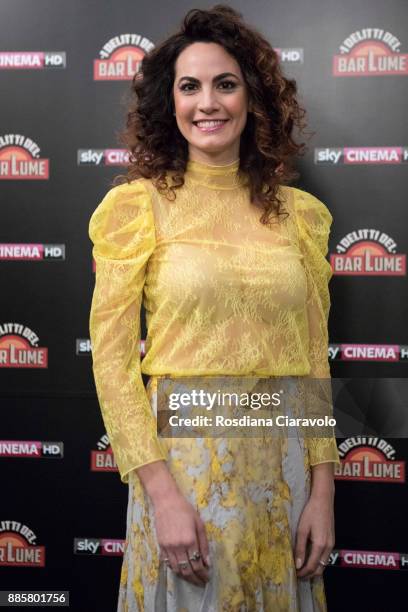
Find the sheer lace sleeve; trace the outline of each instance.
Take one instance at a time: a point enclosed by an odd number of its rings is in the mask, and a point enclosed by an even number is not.
[[[95,383],[102,415],[122,481],[127,484],[129,472],[133,469],[154,461],[165,458],[157,436],[156,419],[150,405],[143,382],[140,366],[140,314],[147,261],[155,247],[155,235],[154,220],[149,195],[141,180],[115,187],[108,192],[91,217],[89,227],[89,235],[94,245],[93,254],[96,264],[96,278],[90,313],[90,332]]]
[[[307,312],[309,335],[309,360],[311,368],[308,378],[318,379],[307,384],[307,404],[306,409],[309,416],[323,416],[332,414],[331,374],[328,359],[328,320],[330,304],[329,282],[332,276],[331,266],[326,257],[328,250],[328,239],[333,218],[326,206],[319,200],[309,193],[298,190],[295,200],[296,215],[298,226],[300,247],[304,257],[303,261],[307,279]],[[340,463],[335,437],[306,437],[308,449],[310,465],[315,465],[326,462],[332,462]]]

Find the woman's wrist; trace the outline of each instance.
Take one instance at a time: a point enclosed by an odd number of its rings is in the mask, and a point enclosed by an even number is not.
[[[334,466],[333,462],[327,462],[311,466],[311,497],[323,499],[334,499],[335,490],[334,477]]]
[[[174,495],[179,495],[180,493],[179,489],[164,460],[160,460],[144,465],[136,469],[139,478],[147,494],[155,506],[160,504]]]

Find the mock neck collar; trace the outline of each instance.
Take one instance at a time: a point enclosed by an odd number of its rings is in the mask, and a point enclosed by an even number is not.
[[[194,160],[188,160],[186,168],[185,176],[194,182],[207,187],[215,189],[233,189],[242,186],[245,182],[245,178],[239,171],[240,160],[238,159],[226,165],[214,165]]]

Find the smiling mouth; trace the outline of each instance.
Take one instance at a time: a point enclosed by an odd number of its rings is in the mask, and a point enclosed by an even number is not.
[[[197,126],[198,127],[215,127],[219,125],[221,125],[227,122],[229,120],[227,119],[223,120],[219,119],[215,120],[205,120],[193,121],[193,124]]]
[[[193,125],[202,133],[208,133],[206,134],[216,133],[222,130],[225,125],[229,120],[201,120],[193,122]]]

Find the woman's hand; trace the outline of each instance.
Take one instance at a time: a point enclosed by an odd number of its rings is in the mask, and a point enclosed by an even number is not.
[[[198,586],[204,587],[209,580],[207,559],[209,554],[209,550],[204,523],[195,509],[180,493],[174,493],[154,503],[155,520],[157,539],[162,552],[162,558],[168,558],[171,569],[182,578]],[[190,559],[197,550],[200,554],[200,558],[196,560]],[[180,566],[179,562],[187,562],[186,567]]]
[[[154,506],[155,525],[157,538],[161,551],[161,559],[168,558],[171,569],[180,577],[198,586],[203,587],[209,579],[208,570],[210,566],[209,555],[209,548],[204,523],[195,509],[185,498],[180,491],[167,466],[163,460],[159,460],[137,468],[137,473]],[[190,559],[197,551],[200,555],[199,559]],[[179,562],[187,562],[187,567],[179,566]]]
[[[335,542],[334,517],[334,491],[332,465],[322,464],[312,467],[313,482],[311,495],[302,512],[297,529],[295,551],[295,561],[298,578],[310,578],[321,575],[325,568],[319,561],[327,563]]]

